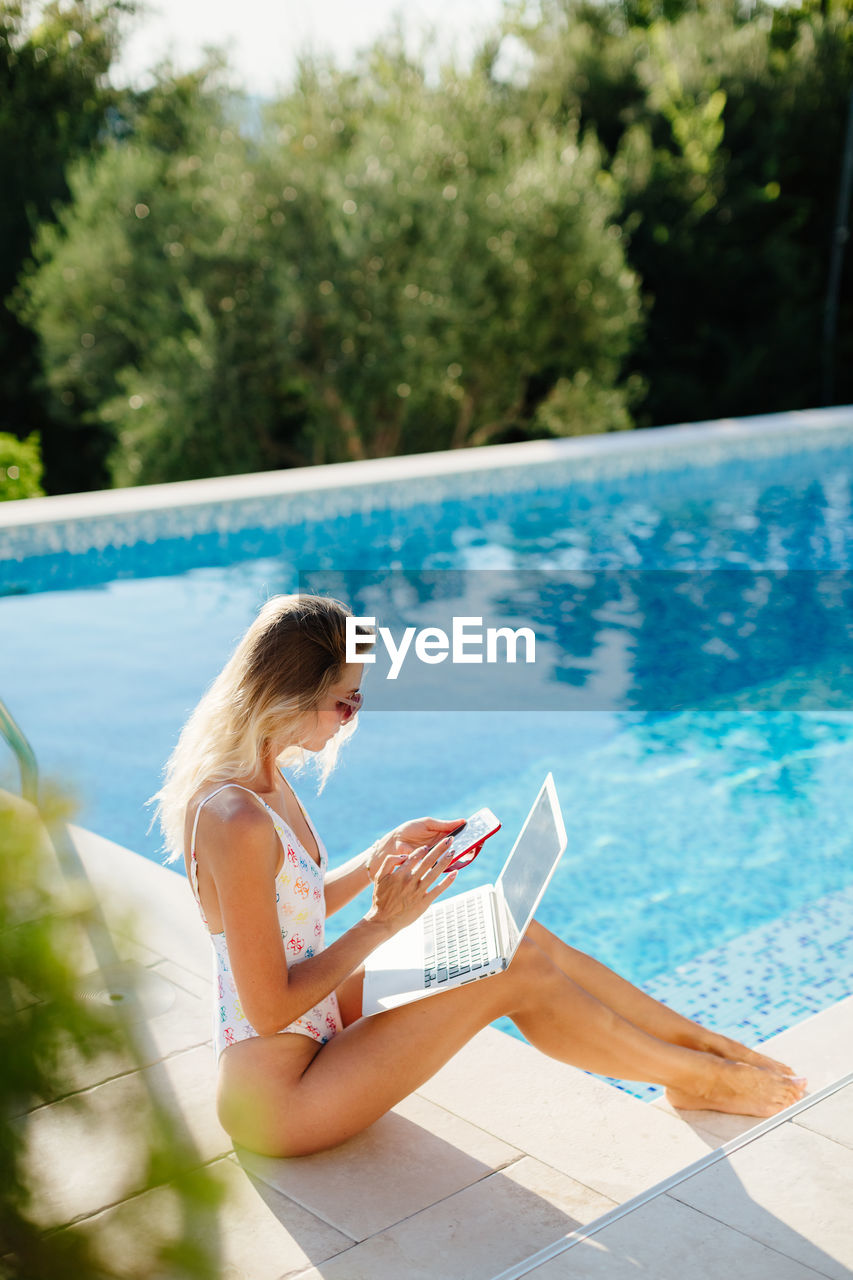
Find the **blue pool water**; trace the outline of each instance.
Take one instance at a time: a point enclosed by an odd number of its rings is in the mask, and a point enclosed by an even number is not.
[[[44,774],[66,781],[79,799],[79,822],[151,857],[160,856],[144,805],[184,718],[268,593],[295,590],[304,571],[323,571],[380,613],[406,581],[413,616],[428,617],[432,601],[422,572],[447,573],[452,601],[511,599],[515,620],[534,615],[545,657],[536,683],[474,711],[432,694],[395,711],[370,672],[362,723],[321,796],[307,774],[296,782],[335,860],[346,858],[398,822],[423,813],[453,816],[490,804],[505,826],[465,876],[465,886],[494,878],[546,770],[554,772],[570,843],[539,914],[547,925],[691,1013],[755,1040],[853,990],[853,957],[844,945],[844,923],[851,885],[853,674],[849,661],[853,598],[848,582],[853,514],[853,430],[838,446],[597,481],[554,472],[518,488],[384,504],[293,524],[266,521],[215,537],[169,536],[87,557],[36,555],[4,569],[9,594],[0,599],[1,695],[34,744]],[[717,981],[734,952],[757,986],[747,1009],[741,983]],[[364,902],[331,919],[331,937],[357,919]],[[759,960],[782,939],[787,960],[768,969]],[[808,992],[805,1005],[784,1003],[793,990]]]

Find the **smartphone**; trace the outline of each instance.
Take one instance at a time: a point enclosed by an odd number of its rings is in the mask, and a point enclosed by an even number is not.
[[[479,853],[486,839],[495,834],[502,825],[490,809],[484,807],[471,816],[462,826],[452,833],[453,839],[450,848],[454,855],[446,870],[460,869],[470,864]]]

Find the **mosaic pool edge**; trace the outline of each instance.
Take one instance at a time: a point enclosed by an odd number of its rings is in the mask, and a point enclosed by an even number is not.
[[[13,512],[0,508],[0,562],[61,553],[78,555],[108,547],[119,548],[162,539],[224,534],[246,528],[266,529],[406,507],[416,500],[422,504],[570,482],[575,484],[709,467],[743,457],[774,457],[815,450],[841,442],[845,433],[853,433],[853,405],[614,434],[489,447],[333,466],[152,487],[148,498],[145,488],[92,495],[102,509],[114,497],[114,509],[93,510],[85,495],[32,500],[5,505],[20,508]],[[246,496],[246,489],[259,486],[265,491]],[[204,501],[206,491],[220,495]]]
[[[853,994],[853,885],[845,889],[822,897],[767,924],[756,927],[643,984],[649,994],[688,1017],[752,1047],[801,1022]],[[634,1082],[607,1080],[643,1100],[652,1100],[663,1092],[661,1087]]]

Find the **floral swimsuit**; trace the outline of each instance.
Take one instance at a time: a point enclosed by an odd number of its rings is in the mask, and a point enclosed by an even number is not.
[[[319,866],[279,815],[256,793],[235,783],[226,783],[207,796],[198,807],[192,831],[190,868],[192,889],[204,922],[208,926],[199,897],[197,860],[195,846],[198,819],[204,804],[230,785],[248,792],[267,810],[283,846],[284,862],[275,879],[277,914],[288,965],[316,956],[324,947],[325,914],[324,881],[329,854],[306,815],[321,856]],[[214,1046],[217,1059],[225,1048],[239,1041],[259,1035],[243,1013],[232,974],[225,933],[209,933],[213,947],[214,1015]],[[332,993],[280,1032],[305,1035],[324,1045],[342,1026],[336,992]]]

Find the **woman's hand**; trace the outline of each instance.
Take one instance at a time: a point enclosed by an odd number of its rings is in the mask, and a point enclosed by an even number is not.
[[[407,856],[388,854],[373,880],[373,904],[366,918],[383,924],[392,935],[418,918],[455,879],[456,872],[451,872],[438,882],[452,857],[450,836],[435,845],[420,845]]]
[[[420,847],[432,848],[445,836],[463,825],[466,819],[441,820],[425,817],[402,824],[376,842],[369,853],[365,864],[369,878],[375,881],[387,857],[394,854],[401,861]]]

